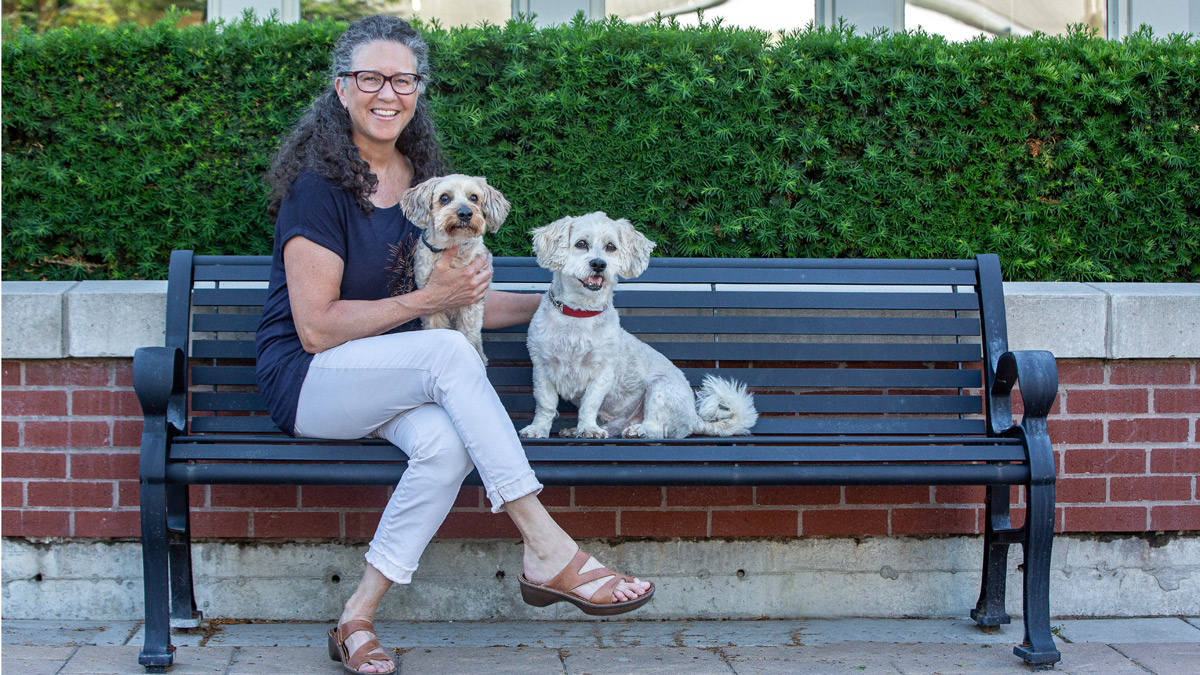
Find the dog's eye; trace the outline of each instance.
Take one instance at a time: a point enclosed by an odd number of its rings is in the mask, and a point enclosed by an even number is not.
[[[588,247],[586,241],[581,239],[576,242],[574,246],[578,249],[585,249]]]
[[[469,198],[469,200],[473,203],[478,203],[479,199],[478,195],[472,194]]]
[[[439,203],[443,205],[448,204],[451,200],[450,194],[444,193],[439,197]]]
[[[616,251],[617,249],[616,245],[610,242],[611,243],[606,244],[605,249],[605,251],[611,253]]]

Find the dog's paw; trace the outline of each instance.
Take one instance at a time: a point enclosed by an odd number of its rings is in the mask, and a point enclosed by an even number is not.
[[[523,438],[547,438],[549,435],[549,429],[536,425],[530,424],[519,431],[519,436]]]
[[[640,424],[633,424],[623,430],[622,436],[626,438],[646,438],[646,433],[644,427]]]
[[[600,427],[578,427],[571,430],[574,438],[597,439],[603,439],[609,437],[608,431]]]

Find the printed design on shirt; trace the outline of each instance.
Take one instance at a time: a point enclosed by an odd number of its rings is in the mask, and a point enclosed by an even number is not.
[[[413,272],[413,259],[416,237],[409,237],[396,244],[389,244],[389,263],[387,269],[392,275],[389,281],[388,292],[390,296],[397,296],[409,293],[416,290],[415,280]]]

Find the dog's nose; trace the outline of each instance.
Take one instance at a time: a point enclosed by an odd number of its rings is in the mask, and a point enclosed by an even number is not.
[[[606,261],[598,258],[590,260],[590,265],[594,272],[598,273],[602,273],[606,269],[607,265]]]
[[[470,208],[465,206],[461,206],[456,212],[456,214],[460,220],[469,220],[472,218],[473,214]]]

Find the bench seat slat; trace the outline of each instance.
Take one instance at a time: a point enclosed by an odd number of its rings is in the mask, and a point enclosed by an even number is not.
[[[726,360],[742,361],[851,362],[978,362],[981,354],[981,345],[970,343],[940,343],[924,344],[888,343],[723,342],[647,342],[650,346],[672,360],[701,361]],[[528,360],[528,352],[524,341],[490,341],[483,346],[490,359],[505,360]]]
[[[740,316],[677,316],[664,323],[662,316],[625,316],[621,318],[622,328],[636,335],[671,334],[750,334],[863,335],[976,336],[981,333],[978,319],[964,318],[827,317]]]
[[[755,387],[900,387],[916,389],[925,388],[980,388],[982,381],[982,371],[965,369],[931,369],[925,368],[887,369],[846,368],[840,369],[804,368],[724,368],[718,375]],[[490,366],[488,370],[489,379],[496,387],[515,386],[530,386],[533,370],[528,366]],[[712,368],[682,368],[691,386],[699,386],[706,375],[715,374]]]
[[[727,309],[831,309],[854,310],[928,310],[947,311],[980,309],[978,297],[972,293],[845,292],[783,291],[774,292],[752,291],[695,291],[675,290],[668,292],[619,289],[613,297],[613,305],[619,308]]]
[[[798,395],[794,394],[782,395],[756,394],[754,398],[755,406],[760,413],[845,414],[982,414],[982,398],[978,396],[930,395]],[[500,393],[499,398],[507,411],[533,411],[535,402],[532,393]],[[575,405],[563,405],[559,410],[576,411]]]

